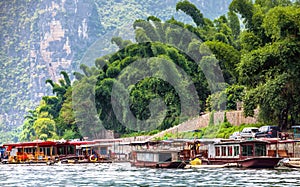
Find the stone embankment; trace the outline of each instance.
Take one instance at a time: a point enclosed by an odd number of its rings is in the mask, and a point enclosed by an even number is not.
[[[208,126],[212,113],[209,113],[202,115],[189,120],[178,125],[163,131],[159,133],[147,138],[146,140],[152,140],[159,137],[163,137],[166,133],[171,133],[175,134],[175,133],[191,131]],[[243,111],[228,111],[230,112],[226,112],[226,115],[227,121],[233,125],[248,124],[258,123],[257,122],[257,115],[254,117],[246,117],[243,115]],[[216,124],[223,122],[224,122],[225,112],[221,111],[219,112],[214,112],[213,115],[213,123]]]
[[[152,136],[144,136],[132,137],[124,138],[123,137],[122,142],[124,142],[145,141],[152,140],[156,138],[162,137],[167,133],[174,133],[172,134],[183,132],[191,131],[208,126],[212,113],[207,113],[184,122],[178,125],[165,130],[160,132],[159,133]],[[243,111],[239,110],[240,111],[232,111],[226,112],[226,115],[227,121],[231,123],[232,125],[249,124],[257,123],[257,115],[254,117],[246,117],[243,115]],[[213,123],[216,124],[220,123],[224,121],[225,112],[221,111],[219,112],[214,112],[213,115]]]

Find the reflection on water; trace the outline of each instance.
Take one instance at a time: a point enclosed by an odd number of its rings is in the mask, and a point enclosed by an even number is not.
[[[0,175],[0,186],[59,186],[119,186],[176,186],[295,186],[300,185],[300,171],[284,170],[256,169],[221,168],[201,169],[159,169],[139,168],[131,167],[129,163],[113,163],[109,164],[91,164],[69,165],[56,165],[52,166],[42,165],[0,165],[1,174]]]

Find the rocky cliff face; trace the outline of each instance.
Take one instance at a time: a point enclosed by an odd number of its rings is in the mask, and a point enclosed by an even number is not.
[[[0,90],[2,90],[1,95],[1,116],[13,126],[20,124],[23,117],[21,112],[29,109],[40,100],[41,96],[46,94],[51,94],[45,85],[45,79],[59,80],[60,76],[59,72],[63,70],[70,72],[77,70],[78,64],[76,61],[81,57],[84,52],[97,38],[104,30],[100,22],[96,4],[93,0],[81,1],[73,1],[57,0],[53,1],[17,1],[13,2],[7,1],[0,2],[1,10],[1,63],[2,65]]]
[[[164,20],[171,18],[173,15],[180,20],[192,21],[182,13],[175,11],[175,6],[178,0],[161,1],[157,0],[150,1],[138,0],[134,1],[130,0],[117,0],[113,1],[101,0],[75,0],[71,1],[63,0],[42,1],[30,0],[0,1],[0,62],[1,66],[0,77],[0,120],[5,122],[5,129],[8,131],[17,126],[22,124],[25,112],[37,105],[43,95],[51,94],[49,87],[45,86],[45,79],[51,79],[57,81],[60,77],[60,71],[64,70],[70,74],[78,69],[81,62],[80,60],[84,55],[87,49],[104,34],[124,25],[131,25],[135,19],[144,19],[150,15],[154,15]],[[214,18],[222,14],[226,13],[230,0],[215,1],[195,0],[193,2],[208,18]],[[101,49],[99,49],[99,57],[101,54]]]

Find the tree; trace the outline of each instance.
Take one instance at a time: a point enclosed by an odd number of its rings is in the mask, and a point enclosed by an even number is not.
[[[238,17],[234,12],[230,11],[228,13],[228,25],[231,29],[233,37],[236,40],[237,39],[240,33],[241,28],[240,27],[240,22]]]
[[[279,7],[270,8],[266,14],[262,23],[261,28],[265,30],[267,36],[271,38],[273,42],[255,48],[245,52],[238,67],[240,78],[240,82],[248,87],[244,100],[245,115],[253,115],[253,110],[258,106],[260,110],[260,118],[267,122],[278,123],[282,129],[287,129],[289,126],[300,122],[299,117],[299,98],[298,94],[300,90],[296,85],[299,84],[300,69],[298,56],[300,55],[299,34],[299,18],[300,13],[299,9],[293,6]]]
[[[176,5],[176,11],[181,10],[184,12],[192,18],[196,25],[201,27],[205,26],[205,23],[203,15],[197,7],[193,4],[186,0],[179,2]]]
[[[40,118],[35,121],[33,126],[35,131],[38,136],[39,139],[44,140],[53,139],[57,139],[56,128],[54,120],[53,120],[49,118]]]
[[[25,116],[25,121],[23,125],[22,126],[22,130],[19,136],[19,139],[22,141],[30,141],[35,139],[36,138],[36,134],[34,129],[33,127],[34,123],[37,119],[37,114],[36,110],[29,110],[29,115]]]
[[[233,0],[230,5],[229,8],[230,11],[233,12],[240,14],[244,20],[243,21],[247,29],[252,30],[254,29],[253,26],[252,18],[254,13],[254,6],[251,0]]]

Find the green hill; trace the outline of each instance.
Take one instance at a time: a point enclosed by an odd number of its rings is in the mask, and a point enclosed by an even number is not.
[[[23,124],[25,112],[33,108],[40,102],[42,96],[51,94],[51,88],[45,85],[45,81],[49,78],[56,81],[61,78],[60,71],[65,71],[70,74],[75,71],[79,71],[80,64],[94,65],[95,56],[90,56],[90,61],[86,61],[87,57],[83,58],[90,46],[97,41],[102,41],[101,46],[95,54],[98,57],[110,52],[113,48],[110,43],[111,36],[122,36],[126,35],[126,28],[131,29],[133,22],[137,19],[144,19],[150,15],[154,15],[163,20],[169,19],[173,16],[180,21],[191,22],[191,19],[182,12],[176,12],[175,7],[177,0],[160,1],[156,0],[149,1],[131,0],[117,0],[113,1],[99,0],[75,1],[64,1],[60,0],[48,1],[35,1],[28,0],[24,1],[0,1],[0,39],[1,43],[0,48],[0,62],[1,66],[0,77],[0,110],[1,132],[5,132],[13,130]],[[226,12],[230,1],[196,0],[195,3],[207,17],[214,18]]]

